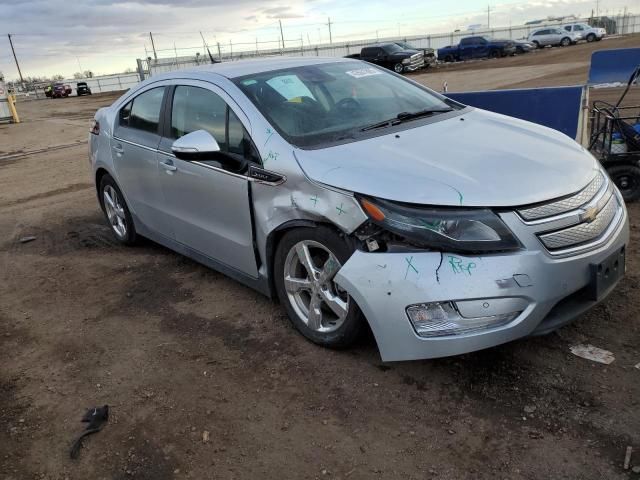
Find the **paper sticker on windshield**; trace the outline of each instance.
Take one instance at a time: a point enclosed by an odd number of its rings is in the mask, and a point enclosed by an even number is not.
[[[270,86],[287,99],[287,101],[300,101],[302,97],[308,97],[315,100],[313,95],[302,81],[295,75],[284,75],[282,76],[275,77],[267,81]]]
[[[363,68],[355,70],[346,71],[345,73],[355,78],[360,78],[369,76],[382,74],[383,73],[379,70],[375,68],[367,67],[369,68]]]

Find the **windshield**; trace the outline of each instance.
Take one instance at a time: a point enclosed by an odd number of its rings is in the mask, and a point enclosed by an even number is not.
[[[396,52],[400,52],[404,50],[404,48],[399,45],[394,43],[395,44],[389,44],[382,47],[385,51],[387,53],[391,54]]]
[[[428,110],[445,110],[459,107],[453,102],[448,102],[435,94],[374,66],[361,62],[340,62],[336,63],[306,66],[249,75],[235,79],[236,84],[285,139],[294,145],[301,147],[309,147],[353,137],[361,133],[362,129],[373,124],[395,118],[400,114]]]

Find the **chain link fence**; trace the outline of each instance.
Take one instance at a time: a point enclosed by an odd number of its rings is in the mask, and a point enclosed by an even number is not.
[[[210,46],[211,54],[216,61],[230,61],[281,55],[290,56],[308,56],[343,57],[352,54],[360,53],[362,47],[382,42],[402,41],[418,48],[431,48],[436,49],[458,43],[462,38],[472,35],[484,35],[496,38],[505,38],[515,40],[527,38],[531,32],[540,28],[560,25],[564,23],[587,23],[606,27],[609,35],[622,35],[640,32],[640,15],[620,15],[598,18],[560,22],[556,21],[542,22],[534,24],[467,31],[459,31],[443,34],[387,37],[343,42],[334,42],[330,44],[305,45],[303,39],[285,40],[285,48],[279,42],[275,41],[279,46],[275,48],[263,48],[258,41],[252,49],[247,48],[249,44],[217,44]],[[149,76],[210,63],[207,52],[203,55],[181,56],[166,58],[140,60],[145,76]]]
[[[91,90],[93,94],[126,90],[138,84],[141,80],[139,73],[125,73],[121,74],[98,76],[89,78],[57,80],[54,82],[40,82],[26,83],[23,85],[15,85],[17,97],[24,100],[29,99],[46,99],[45,88],[54,83],[61,83],[69,86],[72,90],[71,96],[77,95],[77,86],[78,82],[85,82]]]

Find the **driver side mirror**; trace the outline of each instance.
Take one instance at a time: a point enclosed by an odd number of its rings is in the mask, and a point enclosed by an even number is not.
[[[187,134],[175,140],[172,145],[171,149],[176,158],[187,161],[207,160],[211,160],[220,149],[219,145],[213,136],[208,132],[204,130],[198,130]]]

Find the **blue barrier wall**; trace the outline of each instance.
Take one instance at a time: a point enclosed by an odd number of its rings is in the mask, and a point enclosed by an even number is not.
[[[556,87],[525,89],[499,90],[456,93],[446,93],[448,97],[464,104],[533,122],[558,130],[573,139],[577,138],[581,108],[581,102],[583,86],[569,86],[567,87]]]
[[[624,49],[619,49],[601,50],[593,52],[591,59],[591,64],[589,74],[588,84],[593,85],[611,83],[627,83],[634,69],[640,65],[640,48],[628,48]]]

